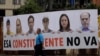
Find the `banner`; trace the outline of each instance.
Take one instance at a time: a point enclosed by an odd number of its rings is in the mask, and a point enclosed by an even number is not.
[[[35,40],[37,35],[36,32],[37,28],[41,28],[44,38],[44,44],[45,50],[68,49],[83,49],[94,48],[98,48],[98,25],[97,14],[97,10],[95,9],[91,10],[76,10],[62,11],[48,12],[32,14],[19,15],[15,16],[10,16],[4,17],[3,28],[3,37],[4,35],[3,42],[3,50],[34,50],[34,46],[36,42]]]

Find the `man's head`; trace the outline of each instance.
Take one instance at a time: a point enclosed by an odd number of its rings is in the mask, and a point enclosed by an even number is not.
[[[48,17],[44,17],[42,21],[44,28],[48,28],[49,22],[49,21]]]
[[[7,31],[8,30],[10,30],[10,22],[9,18],[6,22]]]
[[[40,34],[41,33],[41,29],[39,27],[37,30],[37,34]]]
[[[90,22],[90,13],[86,12],[82,12],[84,13],[81,13],[80,17],[81,23],[84,28],[87,28],[89,26]]]
[[[34,23],[34,18],[31,14],[28,18],[28,23],[29,29],[33,29]]]

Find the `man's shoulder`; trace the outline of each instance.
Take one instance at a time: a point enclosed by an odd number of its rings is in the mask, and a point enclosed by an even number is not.
[[[42,36],[43,38],[43,34],[41,32],[38,36],[41,38]]]
[[[41,33],[38,35],[43,36],[43,34]]]

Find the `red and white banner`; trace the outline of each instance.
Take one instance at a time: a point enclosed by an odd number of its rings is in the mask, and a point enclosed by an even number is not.
[[[70,33],[62,32],[64,33],[54,33],[56,34],[48,33],[44,34],[44,38],[45,36],[44,41],[44,46],[45,50],[49,50],[64,49],[83,49],[94,48],[98,48],[98,41],[97,43],[98,40],[96,35],[95,37],[96,33],[80,33],[80,34],[76,32]],[[9,36],[6,38],[4,38],[4,50],[34,50],[35,40],[36,35],[35,37],[35,35],[23,36],[19,35],[21,36],[15,36],[17,37],[13,36]]]
[[[37,35],[36,32],[37,28],[41,28],[42,32],[44,36],[44,44],[45,50],[63,49],[83,49],[94,48],[98,48],[98,25],[97,14],[97,10],[95,9],[91,9],[93,10],[74,10],[62,11],[48,12],[32,14],[19,15],[15,16],[10,16],[4,17],[3,26],[3,37],[4,35],[3,42],[3,50],[34,50],[35,40]],[[82,29],[85,27],[86,27],[86,29]],[[48,28],[48,31],[45,30]]]

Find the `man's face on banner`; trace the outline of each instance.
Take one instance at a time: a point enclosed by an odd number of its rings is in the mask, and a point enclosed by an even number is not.
[[[7,30],[10,30],[10,23],[7,23],[6,28],[7,26]]]
[[[48,28],[49,22],[48,21],[44,21],[43,24],[44,28]]]
[[[34,22],[32,17],[31,19],[30,17],[29,22],[29,29],[33,29]]]
[[[87,28],[89,25],[90,21],[90,17],[88,13],[82,13],[80,16],[81,23],[83,27]]]

